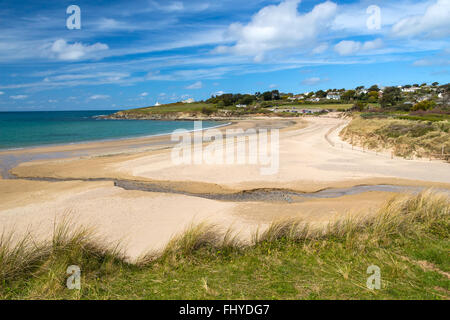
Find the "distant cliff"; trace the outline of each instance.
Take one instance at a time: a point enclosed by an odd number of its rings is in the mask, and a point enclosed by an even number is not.
[[[226,108],[219,108],[213,104],[201,103],[193,103],[189,104],[183,103],[174,103],[165,105],[143,108],[120,111],[111,115],[98,117],[104,119],[154,120],[166,120],[170,121],[181,120],[221,120],[240,119],[258,116],[275,116],[275,114],[267,109],[261,108],[238,108],[234,107]],[[276,116],[284,116],[280,114],[276,114]]]

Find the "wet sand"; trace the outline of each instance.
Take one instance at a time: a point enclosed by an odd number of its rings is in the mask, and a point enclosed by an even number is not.
[[[251,232],[279,218],[300,218],[309,222],[323,224],[349,213],[372,213],[395,193],[375,191],[329,199],[316,199],[306,198],[293,203],[276,201],[221,201],[183,194],[187,192],[197,194],[228,194],[257,189],[280,189],[301,192],[315,192],[329,188],[347,188],[360,185],[377,185],[381,184],[430,187],[450,189],[450,172],[448,164],[421,160],[392,159],[385,155],[377,155],[354,150],[339,139],[338,133],[348,120],[331,117],[301,119],[264,119],[240,121],[220,130],[231,128],[280,128],[280,168],[275,175],[261,176],[259,165],[174,165],[170,157],[173,144],[168,136],[152,137],[62,146],[53,146],[23,150],[0,152],[0,159],[16,159],[15,167],[9,171],[17,177],[28,178],[80,179],[73,181],[0,180],[0,228],[14,229],[19,233],[29,229],[39,238],[49,237],[55,218],[61,217],[69,212],[78,223],[96,226],[101,235],[112,241],[123,240],[127,255],[133,260],[148,249],[161,249],[173,235],[182,231],[193,222],[206,220],[226,228],[232,225],[241,233],[243,239],[249,239]],[[115,186],[113,180],[149,182],[167,191],[153,192],[128,190]],[[20,163],[21,159],[32,159],[43,155],[54,158],[61,154],[61,159],[51,159]],[[111,179],[111,181],[86,181],[93,179]]]

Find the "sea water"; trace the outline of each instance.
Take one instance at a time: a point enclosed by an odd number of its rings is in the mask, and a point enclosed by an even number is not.
[[[102,110],[100,111],[69,111],[47,112],[0,112],[0,149],[10,149],[57,144],[64,144],[91,141],[96,141],[136,137],[169,134],[178,129],[194,130],[194,121],[167,121],[145,120],[114,120],[98,119],[97,116],[106,115],[116,112]],[[209,128],[224,124],[214,121],[203,121],[202,128]]]

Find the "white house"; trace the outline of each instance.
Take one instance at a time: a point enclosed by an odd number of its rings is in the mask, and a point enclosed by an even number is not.
[[[193,103],[196,101],[194,99],[190,98],[188,99],[187,99],[181,102],[183,103],[187,103],[188,104]]]
[[[412,87],[408,88],[403,88],[401,91],[405,93],[412,93],[418,90],[420,88],[416,87]]]
[[[154,106],[159,106],[162,105],[158,102],[156,102]]]
[[[328,93],[326,98],[329,100],[340,100],[340,94],[337,92],[330,92]]]
[[[431,99],[431,95],[426,95],[419,97],[415,100],[418,102],[426,101],[427,100]]]
[[[239,104],[235,106],[238,108],[246,108],[247,106],[248,105]]]
[[[293,101],[300,100],[304,99],[304,96],[300,94],[296,95],[295,95],[291,97],[288,97],[288,101],[289,100]]]
[[[315,98],[307,99],[307,101],[314,102],[319,102],[320,100],[320,98],[316,98],[318,97]]]

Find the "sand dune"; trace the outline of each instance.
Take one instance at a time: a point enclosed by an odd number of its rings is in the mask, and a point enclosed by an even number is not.
[[[391,159],[389,155],[382,155],[354,150],[339,139],[338,132],[347,122],[343,119],[330,117],[308,118],[306,127],[304,121],[275,119],[240,123],[244,128],[259,127],[280,128],[280,146],[279,171],[273,175],[261,175],[260,165],[248,164],[236,165],[175,165],[171,160],[172,143],[163,137],[93,144],[76,146],[76,151],[86,155],[65,159],[39,161],[22,164],[12,170],[14,174],[24,177],[44,177],[81,179],[104,178],[125,179],[155,182],[175,190],[197,193],[228,193],[257,188],[278,188],[312,192],[329,187],[347,187],[360,184],[399,184],[436,186],[450,188],[450,172],[448,164],[423,160]],[[291,217],[301,218],[313,223],[325,223],[345,213],[363,211],[369,214],[393,193],[372,192],[333,199],[306,199],[298,203],[276,202],[238,202],[211,200],[187,195],[158,192],[128,191],[118,187],[109,181],[69,181],[53,182],[21,180],[0,180],[0,228],[14,228],[19,235],[29,229],[38,237],[48,237],[51,232],[55,218],[60,218],[69,212],[77,223],[96,226],[100,233],[112,241],[122,240],[131,259],[135,258],[149,249],[161,249],[174,234],[182,231],[191,223],[205,220],[226,228],[233,225],[247,241],[258,226],[264,226],[275,219]],[[74,151],[74,146],[46,147],[42,152],[53,152]]]

